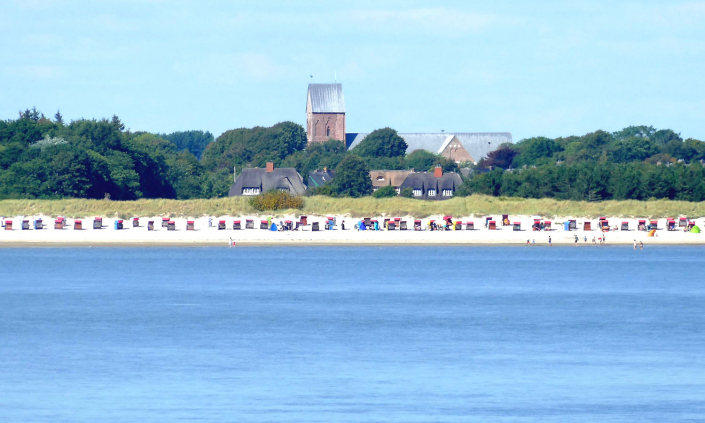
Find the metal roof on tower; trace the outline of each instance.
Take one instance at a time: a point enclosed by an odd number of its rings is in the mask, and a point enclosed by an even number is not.
[[[312,111],[314,113],[345,113],[345,107],[342,84],[338,83],[332,84],[309,84],[308,89],[308,96],[310,99]]]

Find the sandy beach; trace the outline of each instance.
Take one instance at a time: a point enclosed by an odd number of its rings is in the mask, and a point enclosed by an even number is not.
[[[485,227],[485,218],[472,216],[452,219],[463,222],[474,221],[474,230],[454,230],[429,231],[428,220],[442,221],[442,215],[421,219],[423,231],[413,231],[414,218],[407,216],[400,219],[407,221],[408,230],[370,230],[360,231],[353,228],[361,219],[344,216],[335,216],[337,224],[334,230],[324,230],[326,216],[308,216],[308,226],[296,231],[274,231],[259,229],[261,221],[268,216],[173,218],[176,230],[170,231],[162,225],[162,217],[140,218],[140,227],[132,227],[132,220],[124,220],[122,230],[114,229],[115,218],[103,218],[102,229],[93,229],[93,217],[81,218],[83,229],[76,231],[74,219],[68,219],[65,229],[54,229],[54,218],[39,216],[17,216],[4,219],[13,221],[13,230],[0,230],[0,246],[35,245],[200,245],[227,246],[231,241],[238,245],[453,245],[490,245],[494,244],[525,245],[547,246],[550,237],[553,245],[575,244],[576,234],[579,246],[591,246],[604,236],[607,244],[632,244],[635,240],[646,245],[673,244],[705,244],[705,235],[686,232],[679,228],[676,216],[676,231],[666,231],[666,219],[658,219],[658,229],[654,237],[648,237],[647,231],[637,231],[638,220],[650,220],[635,218],[629,219],[608,217],[609,225],[613,228],[627,221],[629,231],[620,230],[603,233],[597,229],[597,220],[568,217],[550,220],[553,228],[549,231],[534,231],[530,228],[534,220],[533,216],[510,216],[510,221],[521,223],[521,231],[514,230],[513,226],[501,226],[501,216],[494,217],[497,224],[495,231]],[[285,216],[272,219],[277,224],[287,220],[298,221],[300,216]],[[576,220],[576,230],[565,231],[563,221]],[[44,229],[38,230],[33,229],[34,218],[43,218]],[[247,218],[254,221],[255,229],[244,229]],[[233,220],[240,220],[243,229],[233,230]],[[29,220],[30,230],[21,230],[22,220]],[[226,220],[226,229],[219,231],[217,223],[222,220]],[[692,219],[700,228],[705,224],[703,218]],[[319,222],[320,231],[311,231],[313,222]],[[147,224],[150,220],[155,222],[153,231],[148,231]],[[187,221],[193,221],[195,230],[187,230]],[[585,230],[584,225],[586,221],[591,223],[591,230]],[[382,224],[385,218],[373,217]],[[341,230],[341,224],[345,220],[345,230]]]

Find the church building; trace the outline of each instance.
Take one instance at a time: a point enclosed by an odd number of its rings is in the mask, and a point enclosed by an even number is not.
[[[345,121],[345,104],[343,95],[342,84],[336,83],[332,84],[309,84],[308,90],[306,110],[307,120],[307,138],[309,143],[314,142],[324,142],[330,139],[345,141],[346,128]]]
[[[307,122],[306,126],[308,143],[317,142],[324,142],[330,139],[343,141],[348,149],[354,149],[369,133],[346,133],[346,124],[345,103],[341,83],[321,84],[312,83],[308,85],[306,112]],[[505,132],[449,132],[427,133],[408,133],[400,132],[399,136],[403,138],[407,144],[407,155],[416,150],[425,150],[445,157],[458,163],[469,162],[476,163],[503,144],[513,142],[511,133]]]

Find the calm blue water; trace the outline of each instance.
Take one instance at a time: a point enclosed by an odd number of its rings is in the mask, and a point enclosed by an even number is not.
[[[118,248],[62,248],[0,249],[0,422],[90,421],[119,422],[164,421],[338,422],[583,421],[705,421],[705,247],[651,247],[635,253],[630,247],[454,247]]]

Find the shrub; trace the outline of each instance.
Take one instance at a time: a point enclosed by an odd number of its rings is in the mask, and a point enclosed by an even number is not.
[[[303,198],[299,197],[293,196],[287,192],[279,190],[271,190],[257,196],[249,198],[249,203],[256,211],[294,209],[302,209],[304,204]]]
[[[390,185],[389,185],[379,189],[373,193],[373,197],[377,198],[396,197],[397,195],[396,191],[394,187]]]
[[[402,197],[409,198],[410,198],[413,196],[413,192],[412,188],[409,187],[402,189],[399,195]]]
[[[337,195],[330,184],[319,187],[315,187],[309,188],[306,192],[306,196],[317,196],[317,195],[333,197],[337,197]]]

